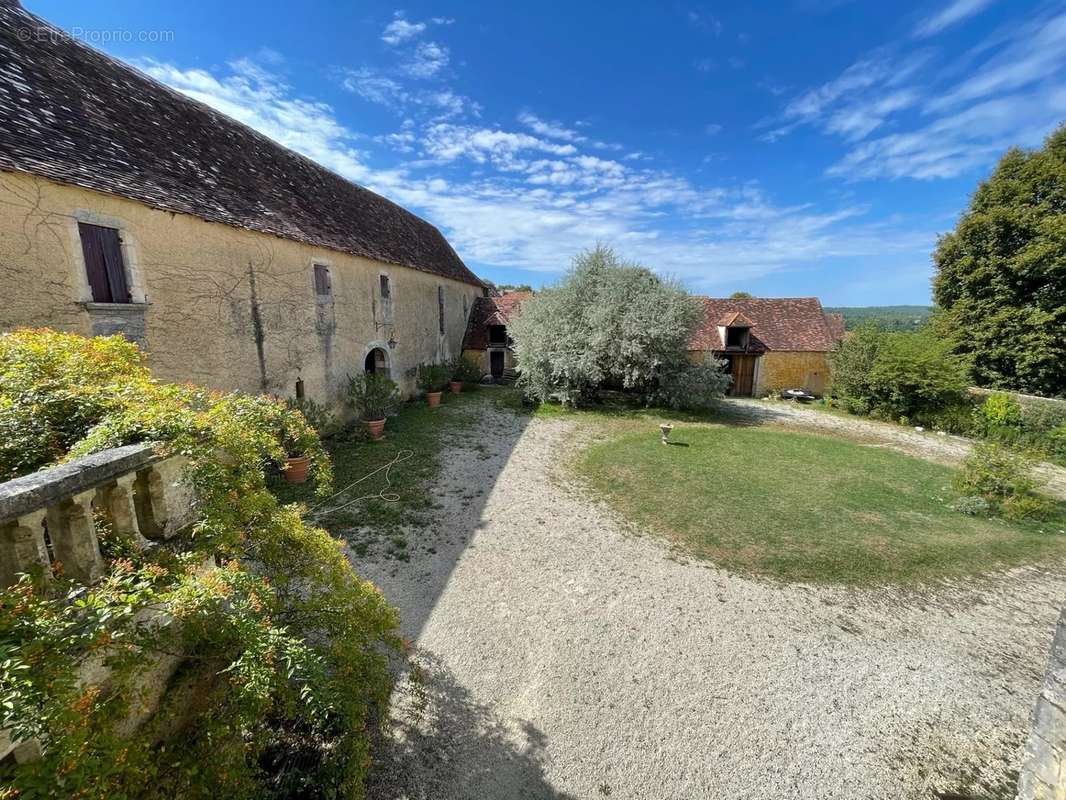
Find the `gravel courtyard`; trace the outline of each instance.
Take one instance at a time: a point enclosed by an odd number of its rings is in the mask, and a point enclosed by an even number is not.
[[[1066,575],[1031,568],[922,593],[780,586],[741,578],[677,555],[658,539],[640,535],[569,483],[562,463],[587,434],[572,420],[530,418],[498,408],[486,397],[476,431],[456,438],[445,450],[447,476],[434,488],[437,526],[410,534],[421,542],[408,563],[382,558],[355,558],[358,571],[378,584],[400,610],[417,666],[395,691],[388,740],[380,747],[370,789],[371,798],[471,798],[862,798],[1013,797],[1014,768],[1044,671],[1054,622],[1066,590]]]

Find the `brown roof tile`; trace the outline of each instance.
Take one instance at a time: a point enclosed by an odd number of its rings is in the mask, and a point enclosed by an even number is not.
[[[488,345],[488,327],[495,325],[507,325],[515,312],[523,301],[533,296],[531,292],[512,292],[500,296],[476,298],[470,314],[463,344],[463,350],[485,350]]]
[[[154,207],[432,273],[474,284],[481,284],[434,226],[386,199],[347,180],[244,125],[153,80],[142,73],[83,44],[7,0],[0,0],[0,170],[25,172],[93,190],[124,196]]]
[[[718,329],[720,325],[735,324],[722,322],[728,318],[734,319],[742,316],[749,320],[752,328],[750,349],[764,348],[768,350],[826,352],[833,350],[841,337],[837,334],[835,325],[824,312],[817,298],[759,298],[739,299],[702,297],[705,309],[704,321],[690,339],[690,349],[716,351],[725,349]]]

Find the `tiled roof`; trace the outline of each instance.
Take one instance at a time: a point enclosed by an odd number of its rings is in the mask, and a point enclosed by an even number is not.
[[[827,352],[834,349],[842,334],[842,319],[839,324],[840,335],[835,321],[830,321],[830,315],[824,314],[818,298],[760,298],[738,299],[704,297],[704,321],[690,339],[690,348],[694,350],[725,350],[718,326],[727,324],[721,321],[738,314],[750,320],[751,328],[749,351],[760,350]]]
[[[130,198],[155,208],[188,214],[213,222],[235,226],[482,285],[434,226],[386,199],[347,180],[244,125],[153,80],[142,73],[83,44],[19,7],[13,0],[0,0],[0,170],[30,173],[63,183]]]
[[[728,327],[751,327],[755,324],[740,311],[731,311],[719,320],[718,325]]]
[[[483,350],[488,347],[488,327],[495,325],[507,325],[520,304],[533,295],[529,292],[511,292],[501,296],[476,298],[470,314],[462,349]]]

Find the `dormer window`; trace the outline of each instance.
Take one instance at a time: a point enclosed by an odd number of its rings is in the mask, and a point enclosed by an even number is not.
[[[746,315],[739,311],[735,311],[726,315],[718,321],[718,331],[726,350],[747,350],[750,342],[750,330],[754,323]]]
[[[730,326],[726,330],[726,349],[742,349],[746,348],[749,340],[750,328],[746,327]]]

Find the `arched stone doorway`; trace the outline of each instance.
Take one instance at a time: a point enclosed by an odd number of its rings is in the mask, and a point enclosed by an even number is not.
[[[373,347],[367,354],[364,361],[364,368],[367,374],[378,374],[389,378],[390,372],[388,354],[385,349],[378,347]]]

